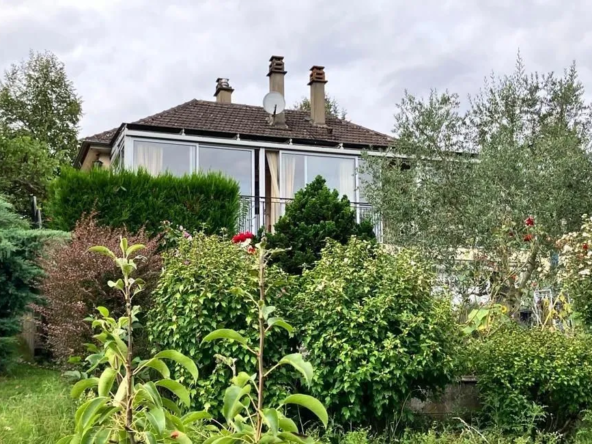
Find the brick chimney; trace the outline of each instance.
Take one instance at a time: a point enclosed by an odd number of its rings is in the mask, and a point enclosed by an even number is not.
[[[311,68],[310,77],[308,85],[310,86],[310,97],[311,119],[314,125],[325,125],[325,85],[327,81],[325,78],[324,66],[314,66]]]
[[[279,92],[285,99],[284,88],[284,79],[286,74],[283,56],[271,56],[270,60],[268,76],[269,78],[269,92]],[[283,112],[275,115],[274,125],[285,125],[285,113]]]
[[[217,103],[232,103],[231,97],[234,90],[229,84],[229,80],[226,78],[218,78],[216,81],[216,90],[214,95]]]

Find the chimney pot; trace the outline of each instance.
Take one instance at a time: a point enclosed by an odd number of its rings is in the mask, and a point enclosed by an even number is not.
[[[228,78],[218,78],[216,81],[216,90],[214,95],[217,103],[232,103],[231,97],[234,90],[230,85]]]
[[[269,70],[267,75],[269,78],[269,92],[279,92],[284,98],[284,82],[287,71],[285,70],[284,57],[275,55],[270,57]],[[280,113],[275,115],[273,123],[275,126],[286,127],[285,112]]]
[[[311,69],[308,86],[310,86],[310,101],[311,117],[313,124],[322,126],[326,124],[325,105],[325,85],[327,82],[325,75],[324,67],[322,66],[314,65]]]

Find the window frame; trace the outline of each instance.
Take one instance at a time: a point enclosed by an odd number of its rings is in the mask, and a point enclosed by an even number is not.
[[[162,139],[138,137],[129,137],[131,147],[129,155],[129,163],[124,163],[121,165],[131,165],[131,170],[138,170],[136,155],[136,142],[148,142],[163,145],[179,145],[191,148],[190,167],[189,175],[200,171],[199,156],[200,147],[215,149],[250,152],[250,160],[251,166],[250,171],[251,181],[250,179],[251,196],[255,196],[255,154],[256,148],[227,146],[223,145],[218,145],[211,143],[193,143],[175,140],[176,139]],[[127,149],[122,152],[127,155],[128,151]],[[219,171],[226,176],[230,177],[222,171]]]
[[[341,159],[354,160],[354,187],[355,201],[350,198],[351,204],[358,204],[359,196],[359,178],[358,169],[360,156],[354,155],[339,155],[313,152],[315,153],[296,151],[282,150],[280,153],[280,195],[282,199],[290,199],[285,196],[285,191],[281,177],[283,171],[284,161],[283,156],[287,154],[290,155],[299,155],[305,157],[304,168],[304,176],[305,187],[308,183],[307,181],[308,171],[308,157],[325,157],[337,159]]]

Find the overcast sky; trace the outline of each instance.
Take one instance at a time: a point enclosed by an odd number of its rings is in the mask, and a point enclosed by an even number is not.
[[[327,91],[345,107],[352,121],[386,133],[391,131],[395,106],[405,89],[416,95],[426,95],[431,88],[446,89],[465,95],[477,91],[488,73],[511,73],[519,49],[529,71],[561,71],[576,60],[581,79],[592,94],[592,0],[297,0],[0,0],[0,70],[28,56],[29,50],[51,50],[61,59],[84,102],[81,135],[86,136],[150,115],[194,98],[212,101],[216,77],[228,77],[234,89],[233,102],[259,105],[268,89],[267,68],[270,55],[284,55],[286,65],[286,100],[289,106],[308,93],[308,69],[315,64],[326,66]]]

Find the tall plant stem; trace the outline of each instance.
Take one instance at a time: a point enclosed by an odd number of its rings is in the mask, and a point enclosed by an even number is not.
[[[135,439],[132,425],[133,423],[133,410],[132,406],[133,400],[133,379],[132,361],[133,357],[132,342],[132,320],[131,297],[130,293],[131,289],[126,276],[125,281],[125,290],[124,294],[126,302],[126,314],[128,319],[127,328],[127,351],[125,363],[126,375],[126,412],[125,425],[129,438],[131,444],[135,444]]]
[[[263,309],[265,302],[265,251],[262,247],[259,251],[259,299],[258,310],[259,332],[258,370],[259,371],[258,384],[258,397],[257,406],[258,412],[257,419],[256,442],[260,440],[262,429],[262,415],[264,392],[264,380],[265,376],[264,367],[264,353],[265,331]]]

